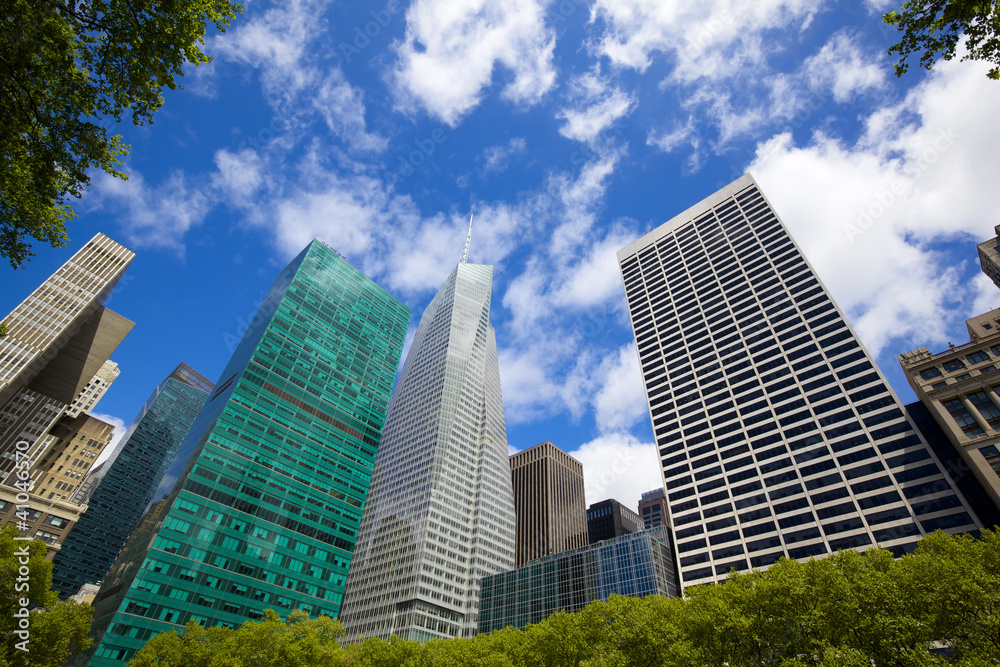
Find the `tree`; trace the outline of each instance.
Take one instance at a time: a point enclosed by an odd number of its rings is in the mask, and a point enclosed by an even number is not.
[[[992,79],[1000,79],[1000,3],[996,0],[909,0],[900,10],[890,12],[883,17],[884,22],[894,26],[903,33],[900,42],[889,48],[889,54],[899,54],[900,62],[894,66],[897,77],[908,71],[907,59],[910,55],[923,51],[919,61],[921,66],[930,70],[937,59],[952,60],[955,56],[957,47],[962,38],[966,38],[965,47],[967,51],[960,60],[983,60],[995,65],[986,75]]]
[[[133,667],[315,667],[340,667],[344,663],[345,651],[337,641],[343,634],[343,626],[326,615],[312,620],[304,611],[295,610],[284,621],[272,610],[266,610],[261,621],[248,621],[235,630],[223,627],[203,628],[191,621],[180,636],[176,632],[163,633],[151,638],[129,663]]]
[[[0,530],[0,661],[4,667],[57,667],[74,653],[86,649],[91,642],[88,636],[91,619],[91,607],[71,601],[59,602],[57,593],[51,590],[52,578],[52,563],[44,559],[48,549],[44,542],[37,540],[17,540],[20,531],[9,523]]]
[[[185,62],[197,65],[211,60],[200,51],[208,22],[223,30],[242,8],[225,0],[3,0],[0,16],[0,156],[0,253],[16,269],[32,255],[28,237],[59,247],[67,241],[65,223],[75,215],[67,202],[68,196],[79,198],[89,181],[87,170],[97,168],[122,179],[127,177],[119,168],[129,149],[120,136],[109,134],[108,125],[128,115],[137,126],[152,122],[152,115],[163,103],[162,88],[174,89]]]

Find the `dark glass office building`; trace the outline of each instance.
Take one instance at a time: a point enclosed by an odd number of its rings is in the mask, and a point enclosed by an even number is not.
[[[577,612],[595,600],[605,600],[613,594],[637,597],[652,595],[679,596],[672,546],[668,527],[656,528],[535,560],[518,569],[486,577],[482,581],[479,626],[479,633],[487,633],[510,626],[519,629],[538,622],[559,611]]]
[[[187,433],[213,387],[212,383],[183,362],[156,388],[105,465],[91,474],[104,477],[81,486],[80,490],[93,489],[86,499],[75,495],[70,499],[89,506],[64,542],[64,546],[54,559],[53,585],[63,599],[76,593],[84,583],[97,583],[103,580],[129,535],[148,505]]]
[[[586,514],[588,534],[590,544],[635,533],[643,529],[642,521],[636,513],[613,498],[591,504],[588,508]]]
[[[799,559],[879,544],[899,553],[909,551],[924,534],[939,529],[953,533],[977,530],[981,524],[931,448],[917,431],[878,368],[752,178],[746,175],[618,252],[676,542],[682,586],[722,581],[731,568],[767,567],[783,556]]]
[[[386,411],[411,311],[322,243],[315,240],[282,271],[234,353],[154,497],[155,505],[116,561],[95,601],[91,666],[122,665],[155,633],[181,628],[187,623],[236,626],[270,608],[284,614],[299,608],[311,615],[337,616]]]

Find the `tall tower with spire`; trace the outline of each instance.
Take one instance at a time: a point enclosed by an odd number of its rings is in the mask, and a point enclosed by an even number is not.
[[[395,636],[416,641],[476,634],[478,619],[480,578],[514,568],[515,516],[501,394],[495,333],[489,319],[493,266],[467,263],[472,219],[462,257],[423,314],[389,406],[340,613],[348,639]]]

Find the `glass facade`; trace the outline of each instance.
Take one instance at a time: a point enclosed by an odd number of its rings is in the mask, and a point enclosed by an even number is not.
[[[479,603],[479,582],[482,577],[514,567],[515,519],[495,334],[489,319],[493,267],[459,262],[423,314],[392,397],[347,586],[341,617],[349,639],[395,636],[420,641],[438,637],[473,636],[477,631]]]
[[[79,489],[89,490],[87,498],[75,495],[70,500],[89,506],[65,541],[63,550],[54,559],[53,586],[64,599],[77,593],[83,584],[103,581],[129,535],[146,509],[183,440],[212,389],[212,383],[186,365],[182,363],[155,389],[104,466],[92,474],[102,477]]]
[[[314,241],[277,278],[154,495],[154,503],[124,547],[94,603],[92,666],[123,665],[152,634],[179,628],[191,620],[201,624],[236,626],[270,608],[283,615],[295,609],[337,617],[383,422],[411,312],[320,241]]]
[[[519,629],[541,621],[557,611],[577,612],[596,600],[605,600],[613,594],[637,597],[652,595],[678,596],[679,592],[674,565],[674,559],[668,527],[656,528],[536,560],[518,569],[486,577],[482,582],[479,632],[487,633],[510,626]]]
[[[587,509],[586,515],[589,543],[593,544],[603,540],[607,540],[638,532],[643,529],[643,522],[635,512],[613,499],[609,499],[590,505]]]
[[[973,531],[981,525],[922,437],[915,430],[885,379],[751,177],[746,175],[620,251],[618,255],[662,469],[682,586],[722,581],[731,568],[766,567],[785,555],[795,560],[878,543],[899,553],[912,549],[922,535],[940,528],[948,532]]]

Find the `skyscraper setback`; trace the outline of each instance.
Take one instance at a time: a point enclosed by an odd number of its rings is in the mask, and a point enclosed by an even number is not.
[[[979,522],[924,440],[915,430],[885,380],[752,178],[748,174],[618,252],[665,484],[683,586],[723,580],[730,568],[766,567],[781,557],[802,558],[879,543],[899,554],[911,549],[923,534],[939,529],[956,533],[980,528]]]
[[[154,503],[124,547],[95,601],[91,666],[124,664],[151,635],[188,623],[238,625],[272,607],[283,615],[295,609],[337,617],[383,422],[410,314],[408,309],[322,243],[315,240],[281,272],[194,423],[154,498]]]
[[[114,374],[106,364],[110,355],[131,329],[133,323],[102,305],[115,287],[134,257],[134,253],[102,234],[97,234],[16,307],[3,321],[9,331],[0,341],[0,472],[8,473],[14,465],[14,445],[20,441],[30,442],[30,449],[20,451],[33,460],[40,460],[45,441],[41,438],[72,403],[91,407],[102,392],[87,384],[103,378],[104,390]]]
[[[349,640],[371,636],[423,640],[439,637],[472,636],[477,632],[480,578],[514,568],[514,512],[495,334],[489,319],[492,278],[492,266],[466,264],[468,240],[461,260],[422,315],[390,405],[340,615]]]

